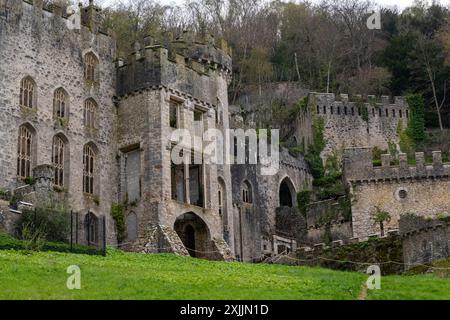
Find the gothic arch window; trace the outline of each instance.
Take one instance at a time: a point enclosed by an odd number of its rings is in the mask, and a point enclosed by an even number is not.
[[[85,55],[84,64],[84,76],[86,81],[91,81],[93,82],[97,81],[97,70],[99,62],[96,56],[91,52]]]
[[[34,149],[35,141],[35,133],[34,129],[30,126],[26,125],[22,125],[19,129],[18,145],[17,154],[17,176],[21,178],[26,178],[31,176],[31,172],[33,164],[33,159],[35,155],[35,147]]]
[[[89,99],[85,101],[84,106],[84,126],[88,128],[95,128],[96,114],[97,108],[97,104],[93,99]]]
[[[56,135],[53,139],[52,150],[52,163],[54,170],[54,184],[59,187],[63,187],[67,184],[68,164],[68,160],[69,153],[67,139],[60,135]]]
[[[68,109],[68,102],[69,100],[68,95],[64,89],[63,88],[59,88],[54,92],[53,105],[54,111],[54,115],[55,119],[61,119],[68,118],[69,114]]]
[[[253,203],[252,190],[250,183],[248,181],[244,181],[242,185],[242,201],[249,204]]]
[[[37,97],[37,87],[35,81],[30,77],[25,77],[25,78],[21,80],[20,89],[20,106],[26,108],[34,108],[36,107]]]
[[[83,152],[83,192],[89,194],[94,195],[94,183],[95,167],[96,155],[92,146],[85,144]]]

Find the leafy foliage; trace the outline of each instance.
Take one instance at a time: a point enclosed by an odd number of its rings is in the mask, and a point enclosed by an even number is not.
[[[45,207],[38,207],[33,210],[27,209],[22,211],[21,217],[17,225],[19,235],[26,240],[35,239],[37,240],[41,238],[47,241],[64,242],[68,241],[70,234],[70,213],[63,207],[52,205]]]
[[[324,136],[324,122],[323,118],[318,117],[314,117],[312,126],[313,130],[313,143],[309,147],[308,153],[305,158],[309,165],[311,169],[312,174],[315,179],[321,179],[324,175],[324,168],[323,161],[321,157],[321,154],[324,149],[326,144]]]
[[[410,108],[410,113],[408,127],[407,132],[410,137],[417,143],[424,141],[426,137],[425,128],[424,105],[424,100],[422,96],[417,94],[413,95],[410,95],[406,98]]]
[[[111,215],[115,222],[116,229],[117,235],[117,239],[119,243],[123,242],[126,238],[126,228],[125,224],[124,205],[122,204],[113,204],[111,207]]]

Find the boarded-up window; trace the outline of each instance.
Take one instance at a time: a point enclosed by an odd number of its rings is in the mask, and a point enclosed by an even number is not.
[[[129,213],[126,220],[127,232],[127,237],[128,241],[134,241],[137,239],[138,235],[138,223],[136,214],[134,212],[130,212],[130,215]]]
[[[126,153],[126,184],[128,200],[132,202],[139,200],[141,196],[141,184],[140,180],[141,170],[141,153],[139,149]]]

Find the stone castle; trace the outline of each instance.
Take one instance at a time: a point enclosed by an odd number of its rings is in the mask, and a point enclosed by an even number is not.
[[[129,250],[148,253],[169,252],[211,259],[257,261],[285,250],[293,250],[306,239],[298,233],[308,233],[309,239],[318,238],[301,223],[290,223],[292,217],[298,217],[297,194],[312,186],[312,174],[303,156],[293,156],[284,148],[280,155],[280,170],[273,176],[262,176],[260,165],[191,164],[177,165],[172,163],[171,152],[175,144],[170,135],[176,129],[194,129],[201,136],[206,129],[217,129],[225,133],[230,127],[245,126],[229,112],[228,85],[232,75],[231,50],[225,41],[208,35],[200,37],[188,31],[175,40],[169,33],[161,43],[150,37],[132,45],[131,55],[117,59],[115,39],[100,28],[100,10],[91,0],[87,6],[80,5],[81,30],[68,29],[68,17],[60,7],[44,8],[42,0],[0,0],[0,143],[0,188],[14,194],[21,194],[32,202],[45,197],[45,190],[77,213],[76,234],[80,244],[99,244],[103,230],[108,244]],[[399,214],[414,207],[415,197],[425,197],[435,184],[445,193],[446,188],[439,182],[448,178],[447,167],[442,165],[436,152],[434,168],[417,163],[417,170],[407,167],[402,159],[398,168],[390,168],[385,157],[382,168],[371,168],[371,151],[362,147],[386,149],[389,143],[398,143],[397,127],[408,120],[408,106],[402,98],[396,98],[393,105],[386,96],[379,101],[372,97],[367,103],[350,102],[348,96],[310,93],[310,107],[293,122],[295,141],[310,144],[312,139],[311,122],[316,115],[324,118],[327,144],[323,158],[337,151],[342,154],[345,176],[350,190],[359,200],[354,204],[352,222],[338,227],[344,237],[365,237],[377,231],[368,217],[378,202],[374,188],[384,190],[384,206],[394,206]],[[125,238],[118,242],[117,227],[111,213],[116,204],[125,204]],[[0,202],[0,224],[9,229],[20,214],[20,210],[9,210]],[[448,208],[437,201],[433,214]],[[37,180],[33,187],[28,184],[30,176]],[[199,155],[194,147],[192,156]],[[304,224],[316,218],[308,217]],[[286,232],[286,220],[291,229]]]

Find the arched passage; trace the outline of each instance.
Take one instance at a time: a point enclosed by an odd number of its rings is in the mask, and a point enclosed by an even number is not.
[[[206,224],[199,216],[192,212],[190,212],[182,215],[177,218],[175,223],[174,228],[178,235],[181,239],[184,245],[192,257],[203,258],[207,258],[210,253],[211,249],[211,244],[210,233],[208,228]]]
[[[295,203],[296,196],[295,195],[295,189],[291,180],[287,177],[280,183],[279,193],[280,207],[294,207]]]

